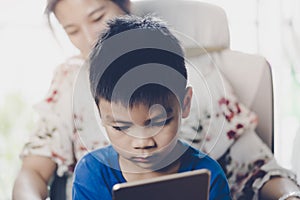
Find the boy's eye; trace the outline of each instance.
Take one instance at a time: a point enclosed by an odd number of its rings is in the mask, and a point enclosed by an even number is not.
[[[111,127],[118,131],[124,131],[128,129],[129,128],[131,127],[128,126],[113,126]]]
[[[159,126],[157,127],[167,125],[172,121],[173,117],[170,118],[164,121],[158,122],[156,122],[152,123],[152,126]]]

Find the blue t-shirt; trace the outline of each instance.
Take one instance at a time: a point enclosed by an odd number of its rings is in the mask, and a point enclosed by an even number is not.
[[[118,160],[118,153],[114,150],[112,146],[108,146],[108,147],[96,150],[84,156],[78,163],[75,169],[72,193],[73,200],[81,200],[85,199],[92,200],[112,200],[112,187],[116,184],[126,182],[126,181],[121,172]],[[220,199],[224,200],[231,199],[229,187],[223,170],[217,162],[208,156],[191,147],[187,146],[187,149],[179,159],[181,163],[178,173],[200,169],[207,169],[211,171],[210,189],[209,200]],[[180,142],[182,146],[186,144]]]

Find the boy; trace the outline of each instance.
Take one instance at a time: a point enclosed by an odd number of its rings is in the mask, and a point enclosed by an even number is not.
[[[76,166],[73,189],[73,199],[91,199],[112,200],[111,191],[114,184],[144,179],[205,168],[211,171],[210,199],[230,199],[229,188],[224,173],[216,161],[178,140],[177,135],[180,126],[181,118],[188,117],[192,95],[192,89],[187,86],[187,75],[183,53],[178,41],[170,32],[164,23],[158,19],[149,16],[142,18],[131,16],[126,17],[118,18],[108,24],[108,28],[94,49],[90,58],[90,81],[92,93],[98,108],[100,116],[108,137],[112,145],[92,152],[83,157]]]

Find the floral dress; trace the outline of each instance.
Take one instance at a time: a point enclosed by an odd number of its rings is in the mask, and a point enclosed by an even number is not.
[[[279,167],[274,159],[272,153],[256,134],[255,130],[257,119],[255,114],[238,102],[226,80],[222,78],[222,84],[214,84],[220,75],[216,69],[209,67],[201,69],[203,80],[195,75],[197,71],[193,72],[192,64],[187,63],[190,78],[190,83],[193,87],[194,93],[191,112],[189,118],[183,120],[180,132],[181,138],[196,148],[208,154],[219,162],[226,173],[232,193],[233,199],[257,199],[258,191],[271,176],[280,176],[289,177],[294,180],[294,175],[290,172]],[[21,153],[21,157],[28,155],[39,155],[49,157],[58,164],[57,173],[60,177],[67,173],[71,179],[74,167],[77,161],[87,152],[105,146],[109,144],[107,137],[101,123],[96,106],[90,93],[88,81],[88,68],[79,57],[73,57],[57,68],[51,86],[45,99],[34,106],[40,117],[35,130]],[[67,198],[71,199],[70,195],[71,181],[68,181]]]

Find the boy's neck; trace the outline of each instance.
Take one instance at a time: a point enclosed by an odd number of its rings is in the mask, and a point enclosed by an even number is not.
[[[122,171],[123,176],[127,182],[135,181],[140,180],[152,178],[161,176],[171,174],[176,173],[179,171],[180,165],[180,160],[177,160],[170,165],[161,170],[157,171],[151,171],[149,170],[142,172],[135,173],[127,172]],[[120,162],[122,162],[122,159],[120,159]]]

